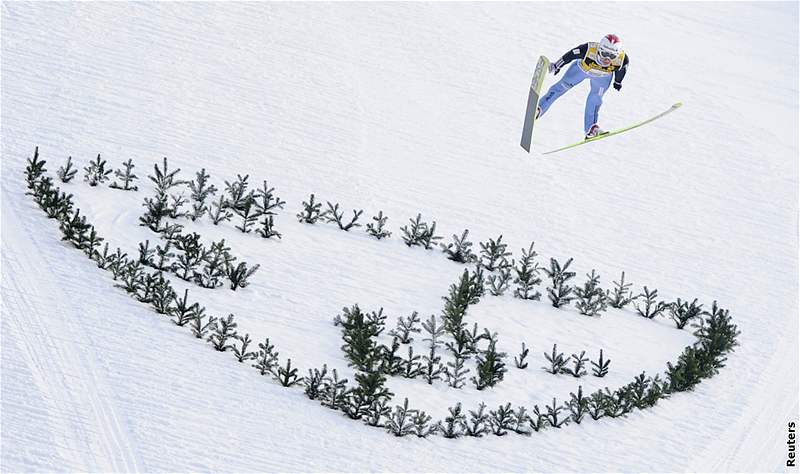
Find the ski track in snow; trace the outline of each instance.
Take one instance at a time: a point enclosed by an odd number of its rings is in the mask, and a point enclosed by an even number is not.
[[[798,4],[623,4],[576,10],[573,4],[43,4],[2,3],[2,402],[1,471],[784,471],[786,423],[798,415],[797,197],[798,173]],[[740,344],[718,376],[645,412],[522,437],[471,439],[399,439],[343,417],[265,379],[113,288],[111,277],[61,240],[58,230],[24,193],[23,169],[37,144],[52,176],[69,154],[80,168],[99,153],[115,167],[132,157],[142,178],[166,155],[186,179],[205,166],[217,187],[241,172],[257,187],[264,178],[288,204],[275,221],[284,238],[273,242],[237,232],[232,225],[186,224],[207,239],[225,238],[242,261],[262,264],[250,287],[235,293],[175,283],[217,316],[232,312],[257,344],[267,336],[302,372],[326,363],[353,380],[340,349],[340,331],[330,323],[342,306],[384,307],[391,320],[417,309],[422,319],[441,310],[441,298],[463,269],[436,252],[405,248],[398,228],[419,212],[447,239],[468,227],[474,244],[503,234],[515,256],[534,239],[540,262],[574,256],[579,281],[595,267],[607,288],[623,269],[636,287],[656,287],[662,299],[687,298],[728,308],[742,332]],[[392,377],[393,405],[408,396],[411,404],[443,420],[450,405],[542,404],[567,397],[578,383],[538,370],[554,342],[566,353],[604,349],[613,362],[607,379],[581,378],[585,391],[628,383],[639,371],[660,372],[693,338],[667,320],[645,321],[629,312],[610,311],[597,320],[507,297],[484,297],[467,318],[498,333],[511,365],[522,341],[532,348],[527,371],[510,368],[504,383],[484,393]],[[633,61],[621,95],[609,90],[602,113],[603,124],[626,124],[681,99],[685,107],[648,127],[549,158],[519,150],[519,133],[530,74],[539,53],[553,58],[576,44],[608,32],[621,33]],[[76,184],[63,185],[108,241],[131,254],[139,242],[156,236],[136,224],[149,184],[134,194]],[[390,219],[391,240],[376,242],[359,231],[345,234],[328,225],[304,226],[293,217],[310,194],[364,211],[364,224],[381,209]],[[579,132],[586,89],[584,83],[560,99],[534,133],[534,151],[572,142]],[[539,30],[530,27],[533,18],[549,20]]]

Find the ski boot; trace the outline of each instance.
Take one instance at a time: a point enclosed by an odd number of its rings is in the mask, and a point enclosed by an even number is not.
[[[597,124],[593,124],[590,128],[586,133],[585,138],[586,139],[594,138],[604,134],[609,133],[607,132],[602,130]]]

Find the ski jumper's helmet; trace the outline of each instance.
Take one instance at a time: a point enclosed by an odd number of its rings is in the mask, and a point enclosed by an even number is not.
[[[606,64],[610,63],[613,59],[617,58],[622,51],[621,42],[618,36],[614,34],[607,34],[600,40],[597,51],[598,57],[602,63]]]

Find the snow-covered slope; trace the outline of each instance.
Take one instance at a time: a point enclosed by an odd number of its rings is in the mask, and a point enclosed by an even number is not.
[[[2,426],[0,470],[11,471],[780,471],[785,469],[787,424],[798,417],[798,178],[798,7],[796,3],[454,4],[447,3],[61,4],[2,3]],[[241,234],[230,225],[186,224],[207,239],[225,238],[235,255],[262,266],[248,288],[235,292],[183,286],[214,315],[233,314],[257,342],[269,338],[302,372],[325,363],[351,378],[332,319],[344,306],[383,307],[390,317],[439,314],[446,291],[464,269],[438,253],[405,247],[398,228],[419,212],[447,237],[468,228],[474,243],[503,235],[516,256],[534,240],[541,259],[574,257],[579,278],[596,268],[607,288],[623,269],[634,284],[658,288],[662,299],[694,298],[728,308],[742,332],[739,346],[719,375],[646,411],[524,437],[398,439],[319,406],[296,389],[287,390],[204,344],[114,287],[110,277],[60,240],[59,232],[24,194],[22,171],[37,144],[52,174],[70,154],[82,167],[99,153],[115,166],[132,157],[142,178],[163,155],[188,178],[204,167],[218,187],[242,173],[274,186],[288,205],[275,219],[282,241]],[[585,390],[620,386],[643,370],[656,374],[694,338],[665,319],[648,321],[629,311],[608,311],[599,320],[506,296],[483,298],[467,319],[500,334],[500,348],[513,356],[522,341],[533,348],[528,370],[513,369],[497,388],[480,392],[470,385],[459,391],[395,377],[388,382],[398,404],[405,397],[440,420],[455,402],[473,410],[480,401],[530,406],[568,397],[578,383],[538,370],[553,343],[566,353],[604,350],[614,360],[607,379],[581,378]],[[621,93],[607,93],[600,124],[616,128],[683,100],[682,110],[640,130],[557,155],[525,154],[518,145],[530,73],[539,53],[552,57],[611,30],[622,36],[632,64]],[[76,182],[64,186],[110,244],[134,253],[137,243],[156,236],[136,223],[151,185],[129,194]],[[388,215],[393,238],[378,242],[359,231],[344,233],[329,225],[304,226],[293,217],[311,193],[344,206]],[[537,126],[533,149],[543,151],[579,138],[586,84],[564,96]]]

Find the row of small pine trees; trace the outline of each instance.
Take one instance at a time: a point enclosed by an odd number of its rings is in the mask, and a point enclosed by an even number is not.
[[[133,183],[139,179],[132,170],[135,166],[130,159],[123,163],[123,167],[115,170],[107,168],[107,162],[98,154],[96,160],[90,161],[87,166],[83,168],[84,174],[84,181],[93,187],[109,181],[113,172],[116,178],[109,185],[110,188],[118,189],[128,191],[135,191],[139,188]],[[58,169],[57,176],[64,183],[68,183],[74,179],[79,170],[73,166],[72,156],[69,156],[65,164]]]
[[[188,289],[179,297],[161,271],[153,273],[143,271],[141,261],[127,259],[120,249],[113,254],[98,251],[102,239],[74,206],[72,196],[61,192],[45,174],[44,161],[38,159],[38,147],[26,170],[28,192],[49,217],[59,220],[64,239],[81,250],[101,267],[110,271],[120,287],[140,301],[150,304],[156,312],[170,316],[175,324],[190,327],[195,337],[208,340],[218,352],[230,350],[239,362],[254,360],[253,366],[263,375],[271,375],[284,386],[303,385],[308,398],[319,399],[324,406],[341,410],[352,419],[364,419],[367,424],[381,427],[398,436],[413,434],[424,437],[438,432],[446,437],[477,436],[490,432],[500,437],[510,431],[525,434],[549,427],[560,428],[571,421],[579,423],[587,413],[594,419],[623,416],[635,408],[646,408],[672,393],[690,390],[703,379],[713,376],[723,367],[728,353],[734,349],[739,332],[727,312],[714,303],[711,312],[704,312],[695,332],[699,340],[685,349],[675,364],[667,363],[666,381],[640,374],[633,382],[612,392],[606,388],[584,398],[581,386],[563,406],[556,401],[543,412],[535,405],[530,416],[524,406],[512,411],[511,404],[502,405],[486,414],[483,404],[467,418],[459,404],[449,409],[450,415],[435,424],[425,412],[408,408],[408,400],[391,410],[388,405],[393,395],[385,386],[385,360],[366,350],[364,360],[348,356],[349,360],[361,370],[355,375],[356,387],[348,388],[346,379],[339,379],[335,370],[329,376],[326,368],[310,370],[308,377],[300,378],[288,359],[285,367],[278,364],[278,354],[268,339],[258,345],[259,351],[248,351],[251,342],[249,335],[239,336],[233,314],[224,319],[204,315],[205,309],[197,303],[188,304]],[[478,337],[476,325],[470,333],[463,318],[469,305],[477,303],[484,290],[475,275],[465,271],[458,283],[451,286],[445,305],[442,328],[432,333],[449,332],[455,341],[448,346],[456,354],[479,353],[476,385],[490,386],[503,378],[504,364],[498,371],[497,358],[489,354],[496,349],[497,336],[486,331]],[[380,312],[367,317],[367,329],[347,336],[372,338],[382,318]],[[488,349],[477,350],[477,341],[488,339]],[[354,310],[350,310],[351,318],[339,318],[338,324],[355,321]],[[411,334],[400,328],[395,339]],[[487,375],[482,374],[482,364]],[[562,412],[570,415],[559,417]]]

